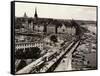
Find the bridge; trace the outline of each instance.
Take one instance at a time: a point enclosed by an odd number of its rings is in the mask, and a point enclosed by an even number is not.
[[[59,49],[55,50],[57,49],[53,49],[54,51],[53,52],[49,52],[45,54],[45,55],[34,61],[20,70],[15,73],[18,74],[23,74],[32,73],[47,72],[60,71],[61,69],[59,71],[59,67],[60,68],[62,64],[60,64],[61,62],[64,58],[65,56],[66,58],[66,62],[67,62],[65,70],[64,68],[63,71],[72,70],[71,64],[71,60],[72,54],[74,51],[78,46],[80,42],[81,41],[69,41],[71,42],[66,42],[64,46]]]

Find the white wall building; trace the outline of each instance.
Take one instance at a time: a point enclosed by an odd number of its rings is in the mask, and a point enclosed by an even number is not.
[[[76,31],[77,30],[73,27],[65,26],[63,23],[61,27],[60,25],[57,29],[57,32],[60,33],[65,33],[74,35]]]

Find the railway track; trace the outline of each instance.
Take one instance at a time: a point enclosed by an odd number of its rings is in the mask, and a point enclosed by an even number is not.
[[[66,54],[70,54],[68,56],[75,50],[79,43],[79,41],[77,42],[73,43],[75,42],[73,42],[66,48],[64,52],[60,53],[61,54],[54,59],[48,62],[49,63],[46,67],[45,65],[46,69],[43,69],[43,70],[39,72],[53,72],[55,69],[59,64],[63,58]]]
[[[51,72],[55,70],[55,69],[59,64],[61,60],[64,56],[65,55],[68,53],[69,54],[71,54],[77,47],[80,41],[72,41],[74,42],[66,43],[65,44],[58,52],[58,50],[51,53],[48,53],[42,57],[33,62],[20,70],[15,73],[17,74],[21,74],[24,73],[22,74],[28,73],[32,73],[45,72]],[[61,50],[64,49],[63,51]]]

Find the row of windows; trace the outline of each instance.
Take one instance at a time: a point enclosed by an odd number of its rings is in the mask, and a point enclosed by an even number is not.
[[[38,44],[38,43],[34,44],[18,44],[17,43],[16,48],[25,47],[32,47],[41,46],[39,47],[43,46],[43,43]]]
[[[16,47],[17,51],[19,49],[30,48],[35,47],[39,47],[41,49],[44,47],[41,45],[37,45],[39,46],[33,46],[21,47],[23,46],[19,47]]]

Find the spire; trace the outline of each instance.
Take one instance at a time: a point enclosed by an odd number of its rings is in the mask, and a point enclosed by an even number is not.
[[[27,18],[26,11],[24,14],[24,18]]]
[[[35,8],[35,11],[34,18],[38,18],[37,12],[37,8]]]

